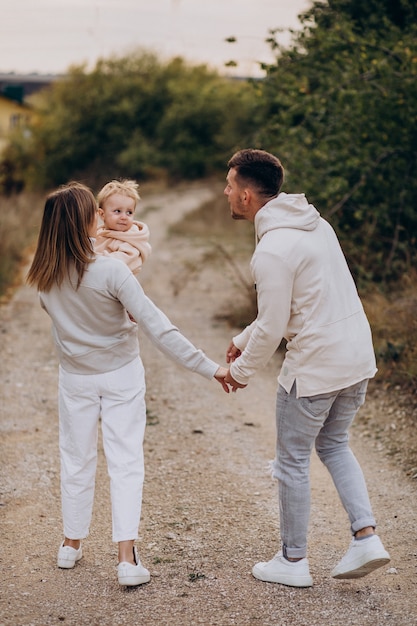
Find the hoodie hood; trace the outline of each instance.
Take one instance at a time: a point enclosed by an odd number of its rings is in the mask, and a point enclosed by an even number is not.
[[[289,228],[309,231],[314,230],[317,226],[320,218],[320,214],[312,204],[309,204],[304,194],[289,194],[281,192],[278,196],[263,206],[257,213],[254,222],[256,235],[258,241],[262,238],[265,233],[271,230],[282,228]]]

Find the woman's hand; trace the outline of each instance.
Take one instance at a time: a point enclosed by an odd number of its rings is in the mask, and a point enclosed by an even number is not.
[[[214,377],[222,386],[225,392],[228,393],[230,392],[229,387],[225,381],[226,376],[228,373],[228,369],[224,367],[219,367],[214,376]]]

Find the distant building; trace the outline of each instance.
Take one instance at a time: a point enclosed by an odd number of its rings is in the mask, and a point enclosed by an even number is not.
[[[21,75],[13,73],[0,74],[0,154],[7,144],[9,133],[18,128],[23,128],[28,125],[33,114],[32,102],[34,101],[35,94],[49,85],[53,82],[60,79],[62,76],[52,75],[43,75],[37,74]]]
[[[31,118],[32,110],[29,106],[25,105],[4,96],[0,95],[0,154],[3,151],[7,144],[9,133],[15,129],[26,127]]]
[[[53,82],[62,78],[62,75],[53,75],[49,74],[45,75],[39,74],[27,74],[5,73],[0,73],[0,95],[2,95],[18,101],[21,103],[30,101],[32,95],[51,84]]]

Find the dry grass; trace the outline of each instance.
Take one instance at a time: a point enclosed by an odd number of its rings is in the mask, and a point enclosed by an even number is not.
[[[4,301],[21,280],[21,268],[31,249],[38,233],[41,219],[44,199],[42,195],[25,193],[6,197],[0,195],[0,297]]]
[[[377,357],[379,372],[378,378],[387,386],[397,386],[417,392],[417,273],[407,275],[395,290],[387,294],[376,292],[365,294],[363,299],[365,309],[369,318],[373,333],[374,344]]]

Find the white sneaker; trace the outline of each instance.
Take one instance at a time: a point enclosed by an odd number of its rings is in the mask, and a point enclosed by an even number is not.
[[[332,577],[339,579],[347,579],[360,578],[385,565],[390,562],[390,556],[384,548],[380,539],[377,535],[372,535],[368,538],[359,540],[353,538],[347,551],[341,560],[332,571]]]
[[[150,581],[150,572],[146,568],[141,565],[137,552],[136,547],[133,548],[135,565],[127,562],[122,562],[117,565],[118,581],[120,585],[131,586],[135,586],[146,583]]]
[[[58,567],[65,569],[70,569],[74,567],[76,562],[82,558],[82,550],[81,543],[78,550],[75,549],[69,546],[65,546],[63,541],[58,552],[57,563]]]
[[[291,562],[286,559],[280,550],[270,562],[262,562],[258,563],[253,567],[252,572],[253,576],[258,579],[267,582],[271,582],[296,587],[310,587],[314,584],[309,572],[308,558],[304,558],[298,561]]]

